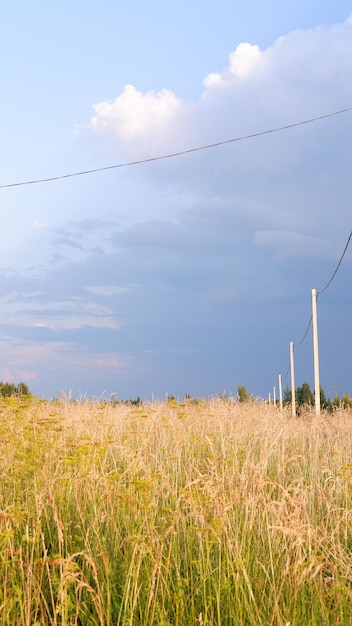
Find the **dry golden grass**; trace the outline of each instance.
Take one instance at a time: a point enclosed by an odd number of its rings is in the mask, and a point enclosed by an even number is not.
[[[0,453],[0,625],[75,625],[210,625],[297,626],[350,625],[352,621],[352,413],[342,409],[331,415],[293,417],[265,404],[237,404],[231,398],[202,401],[164,402],[137,407],[103,402],[31,402],[12,399],[1,404],[0,429],[1,444]]]

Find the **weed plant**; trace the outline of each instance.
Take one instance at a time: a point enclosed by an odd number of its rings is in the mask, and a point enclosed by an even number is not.
[[[11,398],[0,403],[0,625],[195,626],[339,626],[352,624],[352,415],[349,409],[336,411],[333,415],[291,417],[272,406],[253,403],[237,404],[232,398],[180,403],[175,401],[137,406],[99,402],[44,402]]]

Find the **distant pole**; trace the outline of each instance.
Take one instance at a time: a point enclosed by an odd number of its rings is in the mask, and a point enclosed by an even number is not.
[[[317,290],[312,288],[312,318],[313,340],[313,348],[314,370],[314,377],[315,399],[315,411],[316,415],[320,415],[320,387],[319,364],[318,341],[317,312]]]
[[[274,385],[273,390],[273,402],[276,407],[276,388]]]
[[[281,413],[283,410],[283,405],[282,388],[282,376],[280,373],[278,377],[279,379],[279,393],[280,409]]]
[[[269,391],[268,398],[268,402],[270,406],[271,403],[271,394]]]
[[[291,340],[290,345],[290,358],[291,380],[291,391],[292,415],[296,417],[296,409],[295,388],[295,382],[294,361],[294,344]]]

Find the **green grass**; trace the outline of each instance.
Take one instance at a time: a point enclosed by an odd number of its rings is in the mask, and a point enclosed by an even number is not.
[[[0,403],[0,625],[138,625],[339,626],[352,624],[352,413],[345,409],[319,418],[311,415],[295,419],[263,404],[237,404],[230,399],[178,403],[174,401],[138,407],[100,402],[40,402],[11,399]]]

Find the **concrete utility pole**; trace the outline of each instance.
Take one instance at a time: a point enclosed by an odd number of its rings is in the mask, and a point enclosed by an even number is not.
[[[274,385],[273,390],[273,402],[276,407],[276,388]]]
[[[317,300],[317,290],[312,288],[312,319],[313,341],[313,348],[314,370],[314,378],[315,400],[315,411],[316,415],[320,415],[321,410],[320,403],[320,387],[319,364],[318,341],[317,312],[317,308],[316,304]]]
[[[292,409],[292,415],[296,417],[296,409],[295,388],[295,383],[294,362],[294,344],[291,340],[290,345],[290,358],[291,380],[291,393],[292,399],[291,397]]]
[[[278,377],[279,381],[279,394],[280,408],[281,414],[283,411],[283,404],[282,387],[282,376],[280,373]]]

